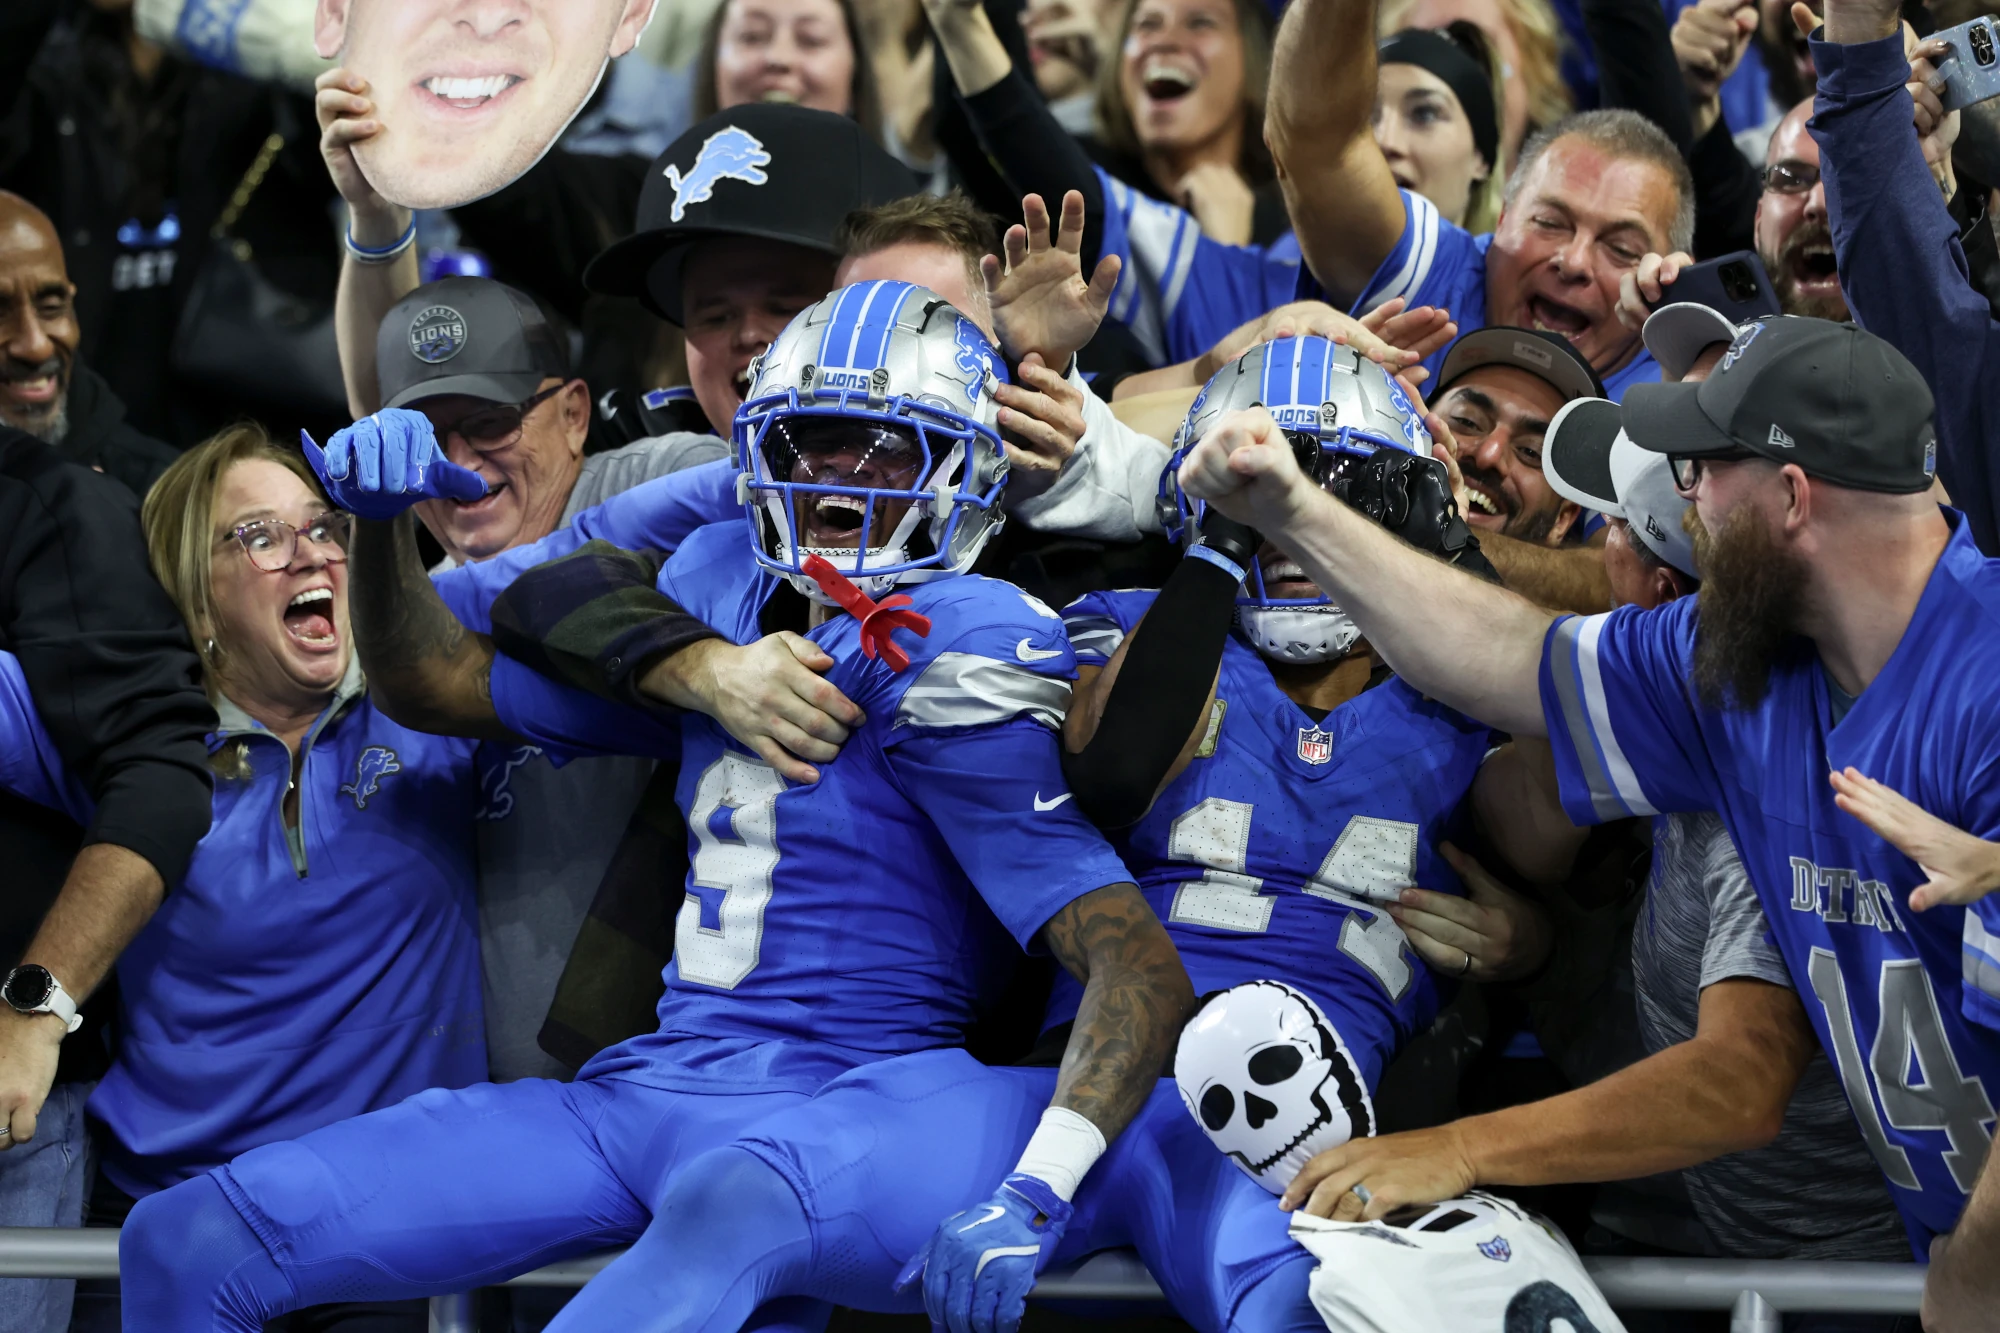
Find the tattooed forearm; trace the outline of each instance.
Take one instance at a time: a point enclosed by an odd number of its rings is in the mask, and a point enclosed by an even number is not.
[[[350,607],[361,662],[378,707],[402,724],[433,733],[509,740],[511,736],[499,722],[491,700],[490,675],[494,654],[490,638],[466,630],[443,602],[422,565],[417,546],[414,515],[406,513],[389,522],[356,521],[350,560]]]
[[[1122,1130],[1152,1092],[1182,1028],[1195,1007],[1194,991],[1171,939],[1134,884],[1103,887],[1070,904],[1047,923],[1042,936],[1055,957],[1086,986],[1064,1058],[1053,1104],[1086,1116],[1111,1140]]]

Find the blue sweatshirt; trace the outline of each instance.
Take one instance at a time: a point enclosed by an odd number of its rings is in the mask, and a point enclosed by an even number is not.
[[[1987,300],[1972,284],[1957,229],[1922,155],[1905,86],[1910,72],[1900,35],[1851,46],[1827,42],[1814,36],[1812,51],[1818,78],[1816,110],[1807,127],[1820,147],[1831,231],[1843,292],[1856,322],[1901,350],[1922,374],[1935,396],[1940,478],[1984,554],[2000,555],[2000,491],[1985,422],[1985,405],[2000,401],[1989,367],[2000,369],[2000,325],[1993,320]]]
[[[357,666],[351,667],[334,700],[304,740],[298,830],[288,834],[280,811],[290,772],[285,746],[225,699],[212,748],[242,742],[252,776],[216,781],[212,830],[196,847],[187,875],[119,959],[118,1046],[112,1063],[88,1109],[108,1129],[103,1167],[117,1187],[141,1197],[209,1170],[252,1148],[388,1105],[430,1087],[463,1087],[486,1078],[474,889],[473,820],[480,801],[473,742],[409,732],[372,708]],[[0,787],[75,816],[88,802],[50,748],[12,655],[0,656]]]

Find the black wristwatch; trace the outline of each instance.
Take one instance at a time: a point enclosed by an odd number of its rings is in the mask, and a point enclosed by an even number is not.
[[[0,988],[0,1000],[22,1015],[52,1014],[66,1022],[66,1033],[75,1033],[82,1021],[75,1002],[49,970],[39,965],[25,964],[13,968]]]

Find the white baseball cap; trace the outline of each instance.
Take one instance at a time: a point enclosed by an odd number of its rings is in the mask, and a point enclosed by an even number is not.
[[[1661,366],[1664,379],[1670,382],[1683,379],[1705,348],[1716,343],[1731,344],[1740,332],[1738,326],[1710,306],[1691,302],[1680,302],[1662,306],[1649,315],[1642,328],[1642,342]]]
[[[1692,541],[1682,524],[1688,503],[1676,490],[1666,456],[1641,449],[1628,439],[1620,426],[1620,405],[1603,399],[1587,398],[1565,403],[1552,420],[1544,438],[1543,472],[1553,488],[1566,499],[1613,518],[1624,518],[1646,547],[1687,576],[1697,577]]]

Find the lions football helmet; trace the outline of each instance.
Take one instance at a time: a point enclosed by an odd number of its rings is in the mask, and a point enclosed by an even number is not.
[[[964,573],[1004,521],[999,504],[1007,468],[992,390],[1005,380],[1003,362],[981,330],[936,293],[909,283],[883,280],[859,283],[837,290],[796,316],[752,367],[752,385],[732,429],[739,486],[758,561],[819,602],[828,598],[801,567],[813,555],[821,556],[870,596],[878,597],[894,586]]]
[[[1157,503],[1163,531],[1186,548],[1198,543],[1205,503],[1187,496],[1179,484],[1179,469],[1188,452],[1224,413],[1263,405],[1290,442],[1303,472],[1322,488],[1340,496],[1367,458],[1384,447],[1429,457],[1432,441],[1407,393],[1384,368],[1348,347],[1311,335],[1275,340],[1253,348],[1218,372],[1199,393],[1175,438],[1173,452],[1161,477]],[[1323,662],[1344,655],[1360,636],[1352,620],[1326,597],[1282,598],[1267,592],[1265,559],[1251,566],[1237,602],[1237,622],[1245,635],[1267,658],[1294,663]]]

